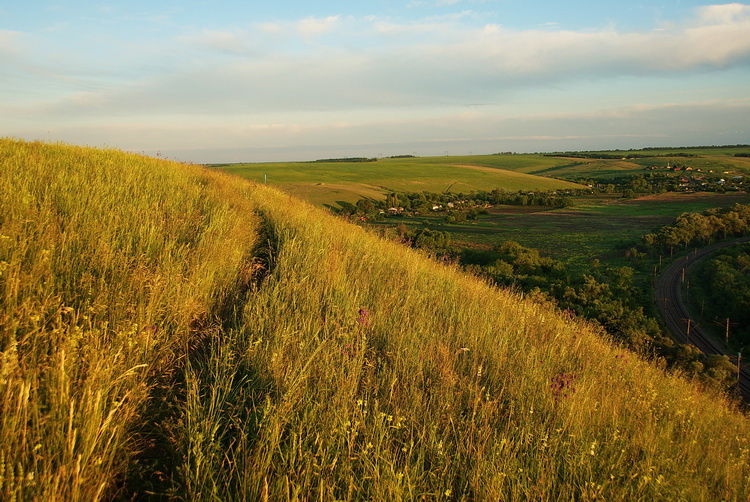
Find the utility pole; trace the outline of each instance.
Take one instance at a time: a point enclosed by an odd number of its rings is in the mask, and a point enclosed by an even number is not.
[[[691,318],[688,318],[687,321],[687,330],[686,339],[686,343],[689,343],[689,338],[691,326]]]
[[[728,348],[729,340],[729,332],[730,320],[728,317],[726,320],[726,330],[725,334],[726,344]]]

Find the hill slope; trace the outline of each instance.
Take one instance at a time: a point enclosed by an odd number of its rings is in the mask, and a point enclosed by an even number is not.
[[[721,396],[708,394],[603,341],[588,325],[506,291],[497,290],[453,268],[436,264],[420,254],[380,239],[278,191],[200,169],[116,152],[0,140],[0,407],[0,499],[89,500],[165,495],[190,500],[333,500],[563,500],[742,500],[750,496],[750,424]]]

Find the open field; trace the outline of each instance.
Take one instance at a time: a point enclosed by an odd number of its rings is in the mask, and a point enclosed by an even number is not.
[[[568,179],[587,177],[599,179],[603,179],[630,174],[635,174],[650,166],[665,167],[668,163],[673,166],[678,163],[690,166],[696,169],[721,173],[725,171],[731,171],[750,176],[750,157],[735,157],[735,154],[750,154],[750,147],[742,147],[716,147],[682,148],[651,150],[608,151],[596,152],[580,152],[594,154],[609,155],[621,158],[607,159],[593,159],[569,157],[570,165],[557,167],[546,172],[550,175]],[[629,155],[643,156],[643,158],[624,158]],[[560,159],[565,158],[565,153],[561,155]]]
[[[265,176],[269,184],[273,185],[316,204],[335,206],[337,201],[354,202],[362,197],[383,198],[389,191],[467,192],[474,190],[491,190],[499,187],[509,191],[524,190],[539,191],[583,187],[573,183],[525,173],[518,169],[519,164],[513,156],[502,156],[507,161],[489,165],[478,163],[467,164],[462,162],[468,158],[448,157],[381,159],[375,162],[361,162],[242,164],[223,166],[221,170],[262,183]],[[557,160],[544,161],[545,165],[557,165]],[[505,169],[505,164],[515,169]]]
[[[617,152],[597,152],[606,155],[650,155],[654,157],[631,159],[594,159],[534,154],[508,154],[432,157],[394,158],[379,159],[374,162],[297,162],[217,165],[220,169],[257,182],[267,179],[268,183],[315,204],[337,207],[336,201],[354,202],[361,198],[382,199],[388,191],[466,192],[499,188],[509,191],[523,190],[540,191],[582,187],[564,180],[589,179],[603,182],[616,177],[647,173],[646,168],[652,166],[664,166],[678,162],[708,171],[722,172],[726,170],[750,175],[750,158],[734,157],[734,153],[750,153],[750,148],[711,148]],[[698,157],[683,157],[675,154],[683,152]]]
[[[721,194],[705,193],[689,194],[667,193],[647,196],[634,199],[623,199],[616,196],[603,196],[576,198],[573,207],[557,209],[511,206],[501,206],[491,209],[489,215],[480,215],[477,220],[458,224],[445,224],[444,219],[445,215],[438,213],[424,217],[388,219],[384,224],[405,223],[412,226],[421,226],[423,221],[429,222],[429,228],[450,233],[454,244],[467,247],[489,247],[510,239],[525,246],[536,248],[565,263],[573,270],[585,270],[594,258],[605,259],[612,265],[624,260],[624,246],[637,242],[641,236],[659,227],[670,223],[683,212],[698,212],[715,207],[722,207],[737,203],[750,203],[750,194],[744,193]]]
[[[154,498],[180,500],[746,500],[750,493],[750,421],[727,397],[662,369],[608,342],[594,326],[430,260],[423,254],[381,239],[280,191],[207,170],[118,152],[2,140],[0,144],[0,463],[0,499],[96,501]]]

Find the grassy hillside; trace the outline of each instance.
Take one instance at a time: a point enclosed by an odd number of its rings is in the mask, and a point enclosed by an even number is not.
[[[436,263],[418,253],[378,238],[278,191],[205,170],[114,152],[2,140],[0,147],[0,434],[0,497],[4,500],[94,500],[162,495],[188,500],[743,500],[750,496],[750,423],[723,396],[707,393],[608,343],[584,323]]]
[[[521,190],[549,190],[582,187],[573,183],[522,172],[519,168],[530,162],[525,156],[507,156],[398,158],[381,159],[375,162],[326,162],[302,163],[235,164],[221,167],[226,171],[261,183],[265,179],[271,184],[315,204],[335,205],[337,201],[353,202],[363,197],[382,198],[390,191],[467,192],[473,190],[490,190],[500,187],[510,191]],[[534,164],[555,165],[568,162],[537,157]],[[485,158],[496,163],[481,162]]]

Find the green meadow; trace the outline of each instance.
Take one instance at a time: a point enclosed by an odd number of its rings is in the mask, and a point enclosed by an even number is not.
[[[414,192],[466,192],[499,188],[509,191],[525,190],[536,191],[583,188],[572,181],[584,179],[605,183],[612,178],[647,173],[646,168],[654,166],[663,167],[677,163],[688,164],[695,169],[712,170],[716,172],[730,171],[742,174],[750,174],[750,157],[735,157],[735,154],[750,154],[750,147],[718,148],[700,148],[597,152],[580,152],[618,157],[610,159],[578,158],[564,154],[508,154],[430,157],[385,158],[370,162],[289,162],[215,165],[221,170],[258,182],[266,182],[314,204],[338,207],[337,201],[354,202],[361,198],[381,199],[391,191]],[[628,154],[645,157],[627,159]]]
[[[403,223],[411,227],[422,227],[426,221],[430,229],[448,232],[454,246],[480,249],[495,246],[509,240],[537,249],[565,263],[574,271],[586,271],[595,258],[612,265],[625,264],[625,250],[639,242],[643,235],[671,222],[683,212],[701,212],[709,208],[730,206],[735,203],[750,203],[750,194],[743,192],[727,194],[684,194],[672,193],[646,196],[633,199],[621,199],[619,195],[605,196],[577,197],[571,207],[556,209],[534,207],[500,206],[489,210],[489,214],[478,216],[476,220],[455,224],[446,224],[444,213],[436,213],[422,217],[408,218],[392,218],[373,224],[377,226],[392,226]]]
[[[414,500],[613,500],[747,500],[750,495],[750,425],[747,414],[727,396],[679,373],[672,373],[612,343],[593,325],[434,261],[421,252],[390,242],[279,190],[211,170],[114,151],[0,139],[0,499],[10,501],[189,500],[193,501]]]
[[[532,156],[503,155],[499,156],[442,157],[382,159],[372,162],[332,162],[241,164],[224,165],[220,167],[224,171],[258,182],[264,181],[315,204],[336,206],[337,201],[353,202],[363,197],[383,198],[391,191],[466,192],[473,190],[489,190],[499,187],[509,191],[524,190],[551,190],[583,187],[575,183],[524,172],[531,165],[553,167],[568,162],[555,159]]]
[[[667,149],[589,152],[576,152],[576,154],[608,155],[615,158],[609,159],[581,158],[569,156],[567,165],[558,166],[547,171],[532,171],[533,174],[544,174],[569,179],[591,178],[601,180],[626,175],[643,174],[643,169],[654,166],[658,167],[673,166],[677,163],[689,166],[696,170],[720,172],[729,171],[750,176],[750,147],[746,146],[730,147],[671,148]],[[567,157],[563,153],[556,158],[563,159]],[[626,158],[633,155],[637,158]]]

